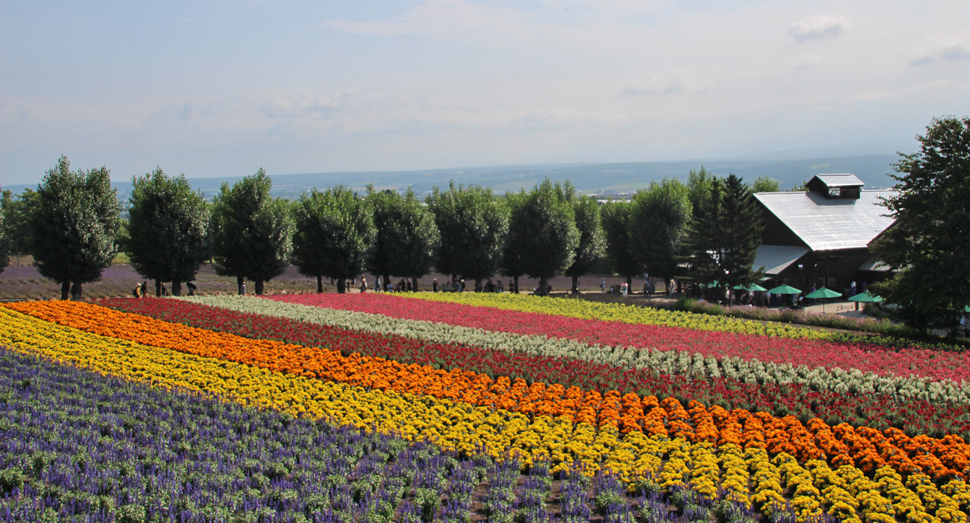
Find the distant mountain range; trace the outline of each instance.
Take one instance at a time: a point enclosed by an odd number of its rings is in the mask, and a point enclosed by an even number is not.
[[[555,181],[569,180],[582,193],[616,194],[633,192],[663,178],[674,178],[686,181],[689,172],[702,166],[722,178],[734,173],[749,182],[762,175],[778,181],[783,191],[797,186],[819,173],[853,173],[866,183],[866,189],[891,187],[895,182],[886,174],[892,172],[892,164],[899,160],[896,154],[791,160],[763,160],[697,161],[580,164],[551,164],[403,171],[341,172],[272,175],[272,195],[293,199],[315,187],[321,190],[339,183],[361,191],[369,182],[379,189],[403,190],[410,185],[418,195],[430,192],[435,186],[446,188],[452,179],[456,184],[488,186],[499,193],[529,189],[547,177]],[[202,190],[208,199],[217,193],[223,182],[233,183],[243,177],[189,178],[192,188]],[[121,199],[126,199],[131,189],[131,181],[113,181]],[[27,187],[36,188],[36,185],[4,186],[17,194]]]

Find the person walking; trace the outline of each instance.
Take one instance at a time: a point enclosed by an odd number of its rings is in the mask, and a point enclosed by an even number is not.
[[[367,286],[366,278],[362,276],[361,278],[360,289],[360,293],[366,293],[368,287]]]
[[[601,283],[601,287],[602,293],[606,294],[606,284],[605,279],[602,279]]]

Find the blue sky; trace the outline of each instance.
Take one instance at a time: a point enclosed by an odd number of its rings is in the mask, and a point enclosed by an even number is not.
[[[130,2],[19,2],[0,0],[0,185],[36,183],[63,153],[76,169],[107,165],[115,179],[129,179],[159,166],[172,175],[183,171],[189,178],[249,175],[262,166],[271,174],[342,171],[395,170],[538,163],[653,161],[753,157],[773,151],[834,147],[870,154],[915,150],[915,139],[937,115],[970,115],[970,1],[763,1],[561,0],[481,2],[461,0],[342,2],[256,1]]]

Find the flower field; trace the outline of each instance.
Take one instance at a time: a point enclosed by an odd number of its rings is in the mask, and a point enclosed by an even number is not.
[[[223,296],[197,298],[16,303],[0,306],[0,362],[4,409],[0,422],[0,521],[63,520],[97,513],[91,521],[692,521],[807,520],[965,522],[970,512],[970,393],[964,354],[921,348],[898,349],[826,339],[788,327],[754,332],[727,323],[697,327],[637,316],[631,311],[570,308],[573,301],[516,297],[364,294],[293,296],[281,299]],[[60,432],[43,432],[53,422]],[[164,422],[154,435],[154,419]]]

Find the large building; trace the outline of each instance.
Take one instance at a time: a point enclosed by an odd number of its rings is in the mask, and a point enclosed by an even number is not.
[[[806,291],[811,285],[842,291],[854,281],[861,287],[863,281],[873,282],[884,279],[888,274],[883,266],[872,260],[868,248],[869,243],[893,223],[885,206],[879,205],[880,200],[896,193],[891,190],[863,190],[863,181],[851,174],[819,174],[807,183],[807,192],[779,192],[754,194],[763,211],[764,232],[762,243],[753,267],[765,267],[768,279],[789,284]]]

